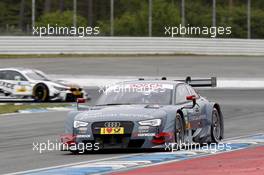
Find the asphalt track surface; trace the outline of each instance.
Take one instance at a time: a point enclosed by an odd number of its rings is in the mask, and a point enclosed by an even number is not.
[[[138,76],[142,77],[147,76],[159,76],[182,77],[186,77],[187,75],[194,76],[207,77],[216,76],[222,78],[263,78],[264,74],[264,58],[262,57],[225,56],[124,56],[102,57],[88,56],[90,57],[77,58],[18,58],[13,58],[0,59],[0,68],[9,67],[26,67],[39,69],[49,74],[88,75],[92,75],[123,76],[121,75],[130,76]]]
[[[93,153],[81,155],[73,155],[67,152],[56,151],[46,152],[41,154],[37,151],[33,151],[33,142],[35,143],[39,142],[56,141],[63,132],[64,119],[68,112],[50,112],[48,113],[22,114],[17,114],[5,116],[0,116],[0,136],[1,140],[0,145],[0,174],[47,167],[83,161],[93,160],[129,154],[139,152],[109,152]],[[212,100],[219,102],[222,106],[225,123],[225,137],[227,138],[263,132],[263,119],[264,113],[263,102],[264,90],[235,90],[213,89],[211,90],[200,90],[200,93]]]

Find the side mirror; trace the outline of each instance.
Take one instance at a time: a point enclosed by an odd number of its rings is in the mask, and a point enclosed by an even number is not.
[[[188,96],[187,95],[186,100],[194,102],[193,103],[192,109],[196,104],[196,100],[198,98],[194,95],[190,95],[192,96]]]

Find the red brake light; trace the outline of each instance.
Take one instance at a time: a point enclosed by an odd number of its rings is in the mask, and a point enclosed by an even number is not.
[[[78,98],[77,101],[77,103],[85,103],[87,101],[83,98]]]

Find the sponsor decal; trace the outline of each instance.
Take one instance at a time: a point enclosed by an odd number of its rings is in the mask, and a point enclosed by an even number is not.
[[[16,92],[26,92],[27,90],[25,86],[20,86],[16,88]]]
[[[137,131],[140,133],[148,133],[149,131],[149,129],[142,129]]]
[[[151,136],[151,137],[155,136],[156,133],[138,133],[137,136],[142,137]]]
[[[76,135],[76,138],[90,138],[92,136],[90,135]]]
[[[10,89],[14,89],[15,84],[10,83],[2,81],[0,81],[0,86],[2,86]]]
[[[166,89],[170,89],[171,90],[173,89],[173,85],[169,84],[153,83],[136,83],[134,84],[126,84],[110,85],[103,87],[100,88],[99,92],[107,93],[114,92],[118,93],[123,92],[136,92],[143,93],[147,95],[150,93],[160,93],[165,92]]]
[[[80,134],[85,134],[87,131],[87,127],[79,127],[78,130]]]
[[[115,128],[101,128],[100,130],[100,134],[104,135],[107,134],[124,134],[124,127],[119,127]]]
[[[147,130],[151,127],[149,126],[139,126],[138,129],[141,130]]]

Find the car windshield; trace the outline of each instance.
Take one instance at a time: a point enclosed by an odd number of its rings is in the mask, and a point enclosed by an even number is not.
[[[31,72],[27,72],[26,74],[30,79],[37,80],[49,81],[50,79],[43,73],[42,73],[35,71],[29,71]]]
[[[103,93],[99,99],[96,105],[107,105],[138,104],[151,104],[166,105],[170,105],[172,102],[173,85],[169,84],[143,83],[139,83],[141,84],[129,84],[112,86],[103,91]]]

